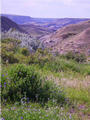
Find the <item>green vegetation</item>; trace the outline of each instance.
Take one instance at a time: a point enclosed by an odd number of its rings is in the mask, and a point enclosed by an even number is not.
[[[21,65],[17,64],[19,65],[14,65],[8,73],[7,72],[8,80],[5,75],[6,74],[2,74],[2,102],[5,99],[7,99],[7,101],[11,101],[13,102],[17,101],[21,102],[19,101],[24,97],[25,97],[32,100],[32,101],[43,102],[47,102],[49,98],[50,99],[52,100],[55,99],[58,103],[62,104],[65,103],[65,97],[63,92],[60,88],[56,86],[50,81],[46,81],[39,76],[41,75],[37,72],[35,70],[33,66],[29,66],[29,67],[22,64],[23,65]]]
[[[2,45],[1,55],[2,63],[8,62],[9,63],[18,63],[19,61],[17,57],[16,58],[15,54],[19,48],[19,46],[21,42],[19,40],[5,39],[6,40],[2,40],[1,47]]]
[[[22,47],[21,52],[24,56],[28,56],[29,54],[29,50],[27,48],[23,48]]]
[[[49,53],[48,50],[37,49],[36,52],[30,53],[28,49],[24,47],[25,48],[20,48],[20,41],[16,40],[9,39],[5,39],[2,43],[2,56],[1,54],[2,60],[2,74],[1,79],[2,79],[1,83],[2,97],[2,118],[6,120],[60,120],[80,120],[84,119],[87,120],[89,119],[89,115],[90,109],[89,110],[90,102],[90,92],[89,94],[90,88],[89,84],[90,76],[90,64],[86,62],[86,58],[84,55],[80,54],[76,54],[68,53],[65,55],[59,55],[59,54],[55,56]]]
[[[16,119],[21,120],[53,120],[51,119],[58,120],[68,120],[66,119],[71,120],[78,120],[78,117],[76,115],[72,115],[71,117],[71,114],[64,111],[64,108],[59,109],[61,108],[57,106],[54,106],[46,108],[47,106],[46,104],[45,107],[42,108],[39,104],[35,103],[31,103],[29,104],[27,105],[29,106],[21,105],[23,106],[12,105],[14,106],[10,105],[5,107],[7,108],[3,109],[2,117],[3,115],[5,119],[6,120],[18,120]]]
[[[80,62],[81,63],[86,61],[86,56],[84,54],[76,53],[69,51],[71,52],[69,52],[64,56],[68,59],[72,59],[76,61],[76,62]]]

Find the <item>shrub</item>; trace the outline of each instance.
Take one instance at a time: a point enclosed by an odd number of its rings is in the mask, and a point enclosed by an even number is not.
[[[26,48],[21,48],[21,53],[25,56],[29,56],[29,52],[30,53],[28,49]]]
[[[34,64],[38,64],[38,57],[34,55],[36,54],[31,54],[28,59],[28,63],[29,65]]]
[[[53,72],[59,72],[72,71],[80,73],[82,72],[82,68],[81,64],[79,64],[76,62],[72,60],[61,59],[59,58],[57,59],[55,59],[45,65],[45,68]]]
[[[57,86],[57,85],[52,82],[54,81],[45,81],[45,83],[43,87],[40,91],[39,94],[41,96],[38,96],[39,100],[41,101],[41,100],[45,102],[46,101],[51,100],[56,103],[60,103],[62,105],[67,102],[65,100],[65,95],[61,87],[60,89],[60,86]]]
[[[37,73],[33,66],[30,66],[28,67],[22,64],[20,65],[14,65],[8,73],[9,79],[7,80],[5,76],[6,75],[2,76],[2,99],[6,99],[14,102],[17,101],[19,101],[24,97],[28,98],[33,101],[42,102],[47,102],[49,98],[50,99],[53,99],[58,100],[56,101],[62,104],[64,101],[65,103],[65,97],[63,91],[61,91],[61,89],[51,82],[43,80],[43,79],[39,73],[38,71]],[[5,85],[7,86],[4,86]]]
[[[2,49],[3,50],[5,50],[10,52],[11,51],[15,52],[14,53],[19,49],[17,48],[21,46],[20,45],[21,41],[20,40],[10,39],[3,39],[2,41],[1,39]]]
[[[76,53],[69,51],[71,52],[69,52],[64,56],[68,59],[72,59],[76,61],[77,62],[81,62],[79,63],[84,62],[86,61],[86,56],[84,54],[80,53]]]
[[[83,54],[76,54],[75,59],[75,61],[82,63],[82,62],[86,62],[86,56]]]
[[[1,56],[3,64],[4,63],[6,63],[7,62],[11,64],[16,63],[20,62],[19,61],[14,55],[12,52],[8,52],[4,51],[5,52],[2,52]]]
[[[29,64],[39,64],[40,67],[42,67],[47,63],[51,61],[52,61],[52,57],[48,52],[47,50],[38,49],[36,52],[36,53],[30,55],[28,61]]]
[[[54,60],[56,61],[51,61],[51,62],[46,64],[47,69],[48,69],[53,72],[57,72],[64,71],[64,68],[63,63],[62,63],[59,61],[58,61]]]
[[[5,44],[14,43],[12,44],[16,47],[20,45],[21,41],[19,40],[8,38],[6,39],[1,40],[2,43],[7,43]]]
[[[6,63],[6,61],[9,63],[18,63],[19,61],[17,57],[16,58],[15,54],[18,50],[20,43],[20,41],[19,40],[9,39],[5,39],[3,40],[2,41],[2,45],[1,54],[2,62],[5,63]]]
[[[10,84],[9,88],[7,93],[10,99],[10,100],[15,101],[13,100],[18,100],[20,101],[24,96],[26,93],[26,96],[33,99],[34,101],[36,96],[35,95],[37,94],[38,90],[39,89],[41,88],[41,80],[43,79],[41,79],[39,74],[36,72],[35,72],[34,68],[25,66],[26,65],[16,65],[18,66],[13,66],[9,72]]]

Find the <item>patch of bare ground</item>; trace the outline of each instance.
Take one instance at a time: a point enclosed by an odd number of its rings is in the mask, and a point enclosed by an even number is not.
[[[77,78],[71,79],[67,78],[69,79],[65,78],[63,78],[61,79],[61,83],[63,86],[75,88],[82,88],[80,87],[85,88],[90,88],[90,76],[86,76],[86,77],[81,79],[81,80]]]
[[[90,88],[90,76],[83,77],[79,78],[75,77],[77,78],[70,77],[72,78],[65,78],[63,74],[62,73],[62,78],[56,77],[52,74],[48,76],[47,75],[47,80],[53,80],[58,86],[59,84],[65,87],[78,88]]]

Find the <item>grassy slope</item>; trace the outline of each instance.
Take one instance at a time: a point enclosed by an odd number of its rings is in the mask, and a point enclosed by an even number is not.
[[[54,102],[53,103],[49,101],[43,107],[37,103],[34,103],[30,102],[29,104],[19,105],[18,103],[12,104],[7,104],[7,102],[3,104],[2,105],[2,117],[6,119],[4,120],[22,120],[20,119],[27,120],[69,120],[89,120],[90,118],[90,108],[89,110],[90,102],[90,81],[89,83],[90,77],[90,64],[83,64],[85,63],[80,64],[72,60],[68,60],[65,58],[56,57],[53,61],[53,59],[49,59],[50,55],[45,55],[42,57],[41,58],[42,55],[37,52],[34,57],[32,56],[27,56],[23,55],[20,51],[22,51],[20,49],[13,54],[16,56],[14,57],[19,59],[19,63],[24,63],[22,64],[30,65],[27,63],[33,60],[34,64],[31,65],[41,74],[41,75],[45,77],[46,80],[51,80],[62,87],[63,88],[66,95],[69,99],[69,103],[66,105],[62,107],[61,107]],[[5,64],[5,61],[4,64],[2,66],[2,72],[6,74],[6,72],[10,70],[13,65],[14,64]],[[45,62],[43,65],[43,61]],[[47,62],[44,61],[47,60]],[[48,61],[47,59],[48,57]],[[40,60],[40,64],[39,62]]]
[[[52,80],[64,88],[64,89],[66,93],[66,97],[67,95],[70,100],[71,102],[72,100],[72,106],[73,104],[74,108],[70,107],[65,110],[65,108],[64,108],[63,117],[64,120],[64,116],[68,116],[64,113],[65,112],[69,112],[69,114],[71,114],[75,116],[75,120],[79,119],[79,118],[76,117],[77,115],[81,118],[80,119],[86,119],[90,118],[89,117],[90,108],[89,110],[90,102],[90,98],[89,89],[90,91],[89,80],[90,76],[85,75],[85,77],[83,74],[71,71],[61,72],[53,72],[49,70],[48,71],[45,65],[44,68],[40,68],[37,64],[37,67],[35,64],[35,66],[38,72],[39,71],[43,76],[47,77],[48,80]],[[42,119],[43,116],[43,119],[41,120],[45,120],[46,118],[47,112],[46,112],[47,110],[41,107],[40,109],[41,113],[39,113],[38,108],[37,112],[38,111],[37,113],[34,111],[30,113],[28,112],[27,111],[25,107],[24,108],[22,111],[22,106],[19,106],[16,110],[12,111],[14,110],[8,111],[9,109],[8,107],[4,107],[4,109],[2,109],[3,113],[3,116],[7,119],[5,120],[11,120],[12,117],[14,117],[14,113],[15,115],[16,111],[21,111],[19,115],[18,112],[17,113],[17,118],[21,119],[20,118],[20,116],[26,112],[26,118],[24,114],[23,116],[25,120],[27,119],[27,118],[31,120],[35,119],[36,120],[41,119],[39,118],[37,118],[41,116]],[[53,114],[52,108],[50,106],[50,113],[48,113],[48,120],[50,120],[54,117],[53,115],[50,117],[51,112]],[[61,114],[57,112],[59,112],[58,109],[61,111],[60,107],[59,109],[58,107],[56,110],[54,106],[55,111],[54,112],[56,111],[57,115],[59,115]],[[59,120],[62,118],[55,116],[54,120]],[[8,115],[8,118],[5,117],[6,116]],[[14,120],[14,119],[16,120],[16,118],[12,119]],[[10,65],[9,68],[10,70]],[[11,118],[9,117],[12,116]],[[29,117],[32,116],[31,118]],[[89,66],[88,64],[87,66]],[[17,107],[16,105],[15,107]],[[69,118],[67,119],[69,120]]]

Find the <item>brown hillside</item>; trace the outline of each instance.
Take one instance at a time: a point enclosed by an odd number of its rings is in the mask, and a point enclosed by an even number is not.
[[[82,52],[86,54],[86,55],[90,55],[90,21],[85,21],[87,22],[82,22],[78,24],[73,25],[73,24],[58,30],[52,34],[46,36],[40,39],[45,43],[43,44],[47,47],[53,48],[52,49],[53,51],[57,51],[62,54],[63,53],[65,53],[69,51],[81,52],[82,54]]]
[[[31,23],[32,24],[27,24],[21,25],[19,26],[29,34],[34,37],[40,38],[38,37],[45,36],[46,34],[50,34],[50,33],[54,31],[52,30],[50,30],[47,28],[42,27],[42,26]]]

